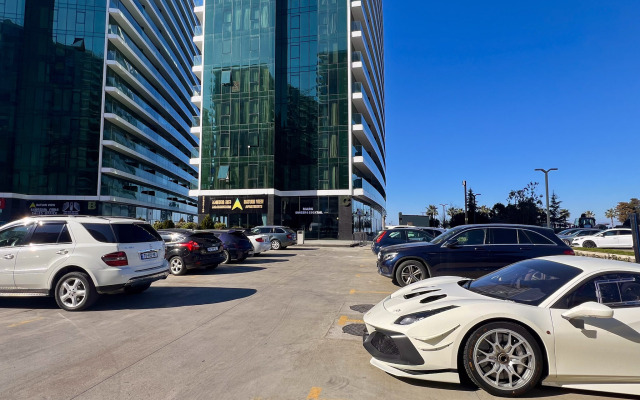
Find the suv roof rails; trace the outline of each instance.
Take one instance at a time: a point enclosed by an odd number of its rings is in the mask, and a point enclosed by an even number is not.
[[[145,220],[140,220],[137,218],[132,217],[116,216],[103,216],[81,215],[31,215],[24,218],[39,218],[43,217],[50,218],[98,218],[106,220],[113,219],[121,219],[138,220],[141,222],[149,222]]]

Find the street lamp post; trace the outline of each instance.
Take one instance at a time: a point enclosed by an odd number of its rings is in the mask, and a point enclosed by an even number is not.
[[[440,203],[440,204],[443,208],[443,218],[442,223],[444,229],[445,221],[445,216],[446,218],[445,210],[446,204],[444,204]]]
[[[468,224],[468,220],[467,203],[467,189],[466,180],[464,180],[463,179],[462,184],[464,188],[464,212],[465,224]]]
[[[558,170],[558,168],[552,168],[545,170],[546,169],[537,168],[536,171],[540,171],[544,173],[545,175],[546,200],[546,204],[547,224],[548,229],[550,226],[550,218],[549,197],[548,177],[548,173],[551,171]]]

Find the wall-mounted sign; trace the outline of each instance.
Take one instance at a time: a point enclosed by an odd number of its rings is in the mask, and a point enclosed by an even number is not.
[[[203,215],[208,213],[215,214],[250,213],[266,213],[268,201],[266,196],[245,196],[223,197],[212,197],[206,196],[199,199],[200,203],[199,209]]]
[[[321,215],[325,213],[323,211],[315,210],[311,207],[303,207],[303,209],[301,210],[295,211],[295,214],[300,215]]]
[[[30,215],[34,216],[55,215],[69,215],[92,214],[96,213],[96,202],[76,201],[46,201],[33,200],[29,201],[26,201],[26,207]],[[87,208],[88,203],[94,203],[93,208]],[[92,210],[88,212],[87,210]]]

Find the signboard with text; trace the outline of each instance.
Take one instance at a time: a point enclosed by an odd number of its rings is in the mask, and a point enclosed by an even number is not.
[[[268,208],[267,207],[268,201],[267,196],[236,196],[214,197],[206,196],[199,199],[199,210],[201,214],[226,214],[249,213],[267,213]]]

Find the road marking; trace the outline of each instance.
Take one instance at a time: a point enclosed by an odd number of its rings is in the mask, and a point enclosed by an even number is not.
[[[356,274],[356,277],[361,277],[361,274]]]
[[[12,324],[7,327],[11,328],[16,327],[29,323],[41,320],[44,318],[42,317],[38,317],[38,318],[27,320]]]
[[[338,323],[338,324],[342,326],[348,323],[364,323],[364,321],[363,320],[355,319],[349,319],[347,316],[343,315],[339,318]]]
[[[377,291],[359,291],[355,289],[351,289],[349,293],[349,294],[362,293],[382,294],[390,294],[393,292]]]
[[[321,397],[319,397],[322,390],[322,388],[318,387],[312,387],[307,397],[307,400],[317,400]]]

